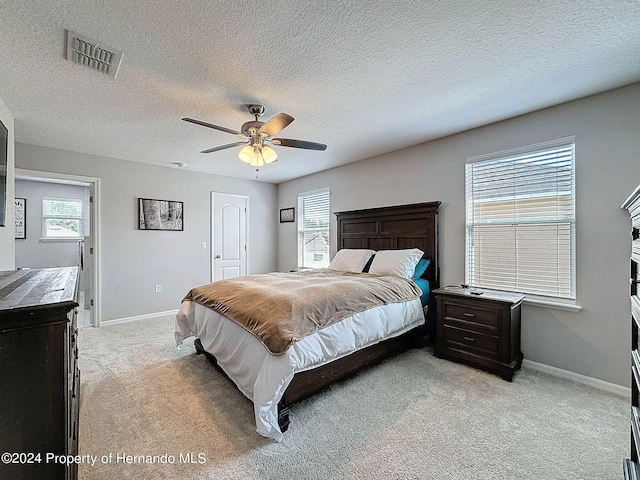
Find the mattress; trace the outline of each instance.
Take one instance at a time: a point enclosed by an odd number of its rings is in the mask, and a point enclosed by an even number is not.
[[[176,317],[175,338],[178,348],[182,348],[183,341],[192,336],[199,338],[205,350],[215,356],[220,367],[234,382],[242,393],[253,402],[257,433],[278,441],[283,438],[278,423],[278,403],[296,373],[315,368],[386,339],[401,335],[425,322],[421,300],[417,298],[410,301],[383,305],[361,312],[322,329],[291,345],[284,354],[276,356],[269,354],[257,338],[232,321],[210,309],[191,301],[184,301]]]

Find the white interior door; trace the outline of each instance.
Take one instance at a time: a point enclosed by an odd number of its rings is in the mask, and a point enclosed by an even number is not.
[[[248,271],[247,264],[247,229],[248,197],[239,195],[218,193],[212,192],[212,263],[213,281],[247,275]]]

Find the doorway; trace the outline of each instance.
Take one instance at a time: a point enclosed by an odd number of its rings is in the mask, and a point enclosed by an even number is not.
[[[80,282],[78,322],[78,326],[99,326],[101,317],[99,256],[100,252],[100,221],[99,217],[100,211],[100,179],[98,178],[21,169],[15,168],[15,179],[48,184],[59,184],[71,186],[84,187],[86,194],[86,201],[88,217],[88,221],[84,223],[83,238],[80,242],[73,242],[77,250],[77,265],[79,266]],[[27,222],[41,222],[36,218],[27,218]],[[20,267],[17,262],[15,266]]]
[[[212,281],[247,275],[249,270],[248,265],[248,234],[247,230],[248,206],[248,196],[212,192],[211,200],[212,206],[211,210],[212,214],[211,223],[212,227],[211,254],[211,261]]]

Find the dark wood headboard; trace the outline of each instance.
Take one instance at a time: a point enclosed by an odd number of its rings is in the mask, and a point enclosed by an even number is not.
[[[431,259],[430,266],[422,276],[429,281],[431,290],[439,287],[437,224],[438,209],[441,201],[365,209],[334,213],[337,217],[337,248],[365,248],[375,250],[418,248],[424,252],[423,258]]]

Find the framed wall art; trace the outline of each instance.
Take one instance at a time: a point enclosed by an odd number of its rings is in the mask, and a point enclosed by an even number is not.
[[[152,199],[138,198],[139,212],[139,230],[154,230],[183,231],[183,202]]]
[[[26,198],[14,198],[14,207],[15,229],[15,239],[26,239]]]
[[[295,208],[293,207],[289,207],[291,208],[280,209],[280,223],[290,222],[294,222],[295,220]]]

